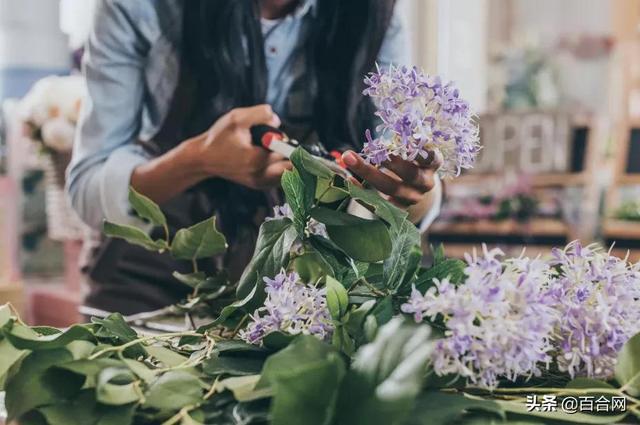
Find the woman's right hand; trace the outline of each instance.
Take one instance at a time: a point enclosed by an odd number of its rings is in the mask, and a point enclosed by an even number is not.
[[[280,125],[280,120],[269,105],[258,105],[253,107],[237,108],[232,110],[220,118],[204,133],[188,141],[192,146],[199,162],[210,177],[219,177],[255,189],[266,189],[277,187],[284,171],[291,168],[291,163],[281,155],[270,152],[261,147],[253,145],[250,130],[252,126],[263,124],[275,127]]]
[[[255,189],[266,189],[278,186],[283,172],[291,168],[291,164],[286,158],[257,146],[252,145],[250,130],[253,125],[264,124],[276,127],[280,126],[280,121],[269,105],[260,105],[252,107],[235,109],[218,119],[209,130],[180,144],[174,149],[135,168],[131,177],[131,185],[139,192],[147,196],[157,203],[162,204],[203,180],[213,177],[219,177]]]

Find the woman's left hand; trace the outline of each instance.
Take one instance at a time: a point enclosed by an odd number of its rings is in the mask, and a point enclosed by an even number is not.
[[[390,201],[396,205],[406,209],[424,203],[426,196],[436,185],[436,172],[442,163],[441,156],[431,154],[427,160],[419,159],[415,161],[407,161],[395,156],[383,164],[384,170],[369,164],[359,155],[352,151],[347,151],[342,155],[342,160],[349,169],[379,191],[388,196]]]

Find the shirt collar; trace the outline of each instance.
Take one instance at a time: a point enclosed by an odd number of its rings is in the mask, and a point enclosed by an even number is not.
[[[305,16],[311,12],[315,13],[315,11],[317,4],[317,0],[302,0],[292,15],[296,18],[301,18]]]

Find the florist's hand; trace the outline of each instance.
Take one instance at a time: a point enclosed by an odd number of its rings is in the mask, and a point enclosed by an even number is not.
[[[210,175],[232,181],[254,189],[266,189],[278,186],[283,172],[292,167],[291,163],[282,156],[268,151],[252,144],[250,129],[253,125],[264,124],[276,127],[280,126],[280,120],[269,105],[260,105],[256,106],[234,109],[217,120],[210,129],[193,140],[198,146],[198,154],[205,164]]]
[[[346,151],[342,157],[343,161],[352,172],[365,180],[383,194],[388,196],[389,200],[396,205],[407,209],[422,206],[428,198],[427,194],[435,187],[435,173],[442,164],[442,156],[430,154],[427,160],[421,159],[414,161],[407,161],[397,157],[393,157],[383,164],[384,168],[378,168],[369,164],[359,155],[352,151]],[[425,211],[420,211],[419,218],[424,216]],[[425,210],[426,206],[420,210]]]

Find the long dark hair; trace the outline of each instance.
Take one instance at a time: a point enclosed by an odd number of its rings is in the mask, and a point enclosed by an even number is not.
[[[394,9],[395,0],[319,0],[308,47],[312,66],[318,86],[318,94],[314,106],[314,128],[328,148],[345,146],[357,147],[361,145],[365,127],[371,126],[372,106],[362,95],[364,74],[373,69]],[[267,74],[258,0],[184,0],[185,7],[184,28],[184,58],[198,82],[197,110],[201,112],[197,126],[202,130],[220,116],[235,107],[255,105],[266,101]]]

